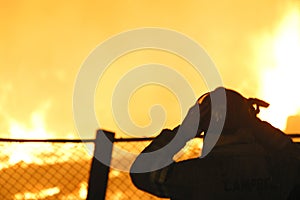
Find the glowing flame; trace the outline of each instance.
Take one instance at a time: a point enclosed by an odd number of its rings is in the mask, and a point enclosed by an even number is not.
[[[41,192],[36,193],[26,192],[22,194],[19,193],[15,195],[15,200],[16,200],[25,199],[23,200],[38,199],[45,198],[51,196],[52,196],[59,193],[60,192],[59,188],[55,187],[53,188],[46,189],[39,191]]]
[[[48,134],[45,128],[44,122],[44,118],[43,114],[38,112],[34,112],[31,117],[32,128],[28,128],[24,125],[12,120],[10,124],[10,133],[12,138],[23,138],[30,139],[45,138],[50,137],[50,134]],[[42,158],[38,158],[37,154],[38,155],[41,151],[38,149],[42,148],[43,150],[47,150],[47,152],[52,151],[53,151],[51,144],[26,143],[26,144],[21,145],[17,144],[13,144],[12,146],[13,150],[10,155],[9,163],[11,164],[15,164],[22,161],[27,164],[31,163],[42,164],[43,162]]]
[[[87,189],[88,185],[87,182],[82,182],[80,185],[79,193],[79,197],[82,199],[86,199],[87,195],[87,191],[88,193]]]
[[[296,114],[300,106],[300,95],[298,87],[300,84],[300,11],[294,8],[289,11],[289,12],[280,25],[274,36],[267,35],[259,45],[261,47],[258,68],[268,68],[264,70],[262,78],[262,89],[261,87],[262,98],[271,103],[270,107],[264,112],[263,110],[260,116],[270,122],[274,125],[281,129],[285,129],[286,125],[286,121],[288,116]]]
[[[50,136],[51,134],[46,132],[44,121],[44,117],[43,113],[37,112],[33,112],[31,116],[31,122],[32,128],[28,128],[25,126],[13,120],[10,123],[10,131],[11,137],[16,138],[25,138],[30,139],[45,138]]]
[[[27,164],[33,163],[41,165],[44,164],[53,164],[57,162],[62,162],[69,161],[71,157],[74,162],[74,157],[73,155],[74,151],[78,149],[79,145],[84,152],[85,150],[84,145],[81,146],[79,144],[69,143],[63,144],[61,148],[54,148],[53,143],[41,143],[28,142],[24,143],[14,143],[10,144],[5,150],[4,154],[9,156],[9,161],[5,164],[0,163],[0,169],[8,167],[20,162]],[[10,121],[10,132],[11,138],[32,139],[42,139],[51,138],[54,134],[46,130],[45,123],[45,114],[44,110],[40,110],[32,113],[31,118],[31,123],[29,127],[12,119]],[[48,156],[46,160],[45,158],[46,153],[48,155],[60,155],[55,157],[52,158]],[[81,157],[81,159],[87,159],[91,158],[86,153],[86,157]],[[73,137],[70,133],[68,138],[70,139]],[[69,151],[65,151],[66,148]]]
[[[9,143],[1,143],[2,154],[6,156],[9,159],[0,163],[0,170],[11,167],[17,164],[21,167],[30,167],[32,164],[37,165],[53,165],[66,162],[77,162],[82,164],[91,159],[91,156],[86,151],[84,144],[70,143],[60,143],[62,144],[39,142],[15,142]],[[12,138],[23,139],[44,139],[54,137],[53,133],[47,131],[45,123],[45,109],[39,109],[31,114],[30,123],[28,124],[21,123],[15,120],[10,118],[10,127],[9,132]],[[42,199],[57,195],[62,195],[64,188],[56,187],[54,183],[52,188],[32,188],[32,190],[18,193],[14,195],[14,199]],[[87,194],[87,182],[82,182],[76,191],[66,196],[66,199],[85,199]],[[72,135],[71,133],[68,138],[71,139]]]
[[[195,138],[187,142],[186,146],[182,149],[175,155],[174,155],[173,159],[177,161],[181,161],[194,158],[198,158],[201,154],[202,149],[203,145],[203,139],[197,138]]]
[[[115,193],[114,194],[112,199],[119,200],[123,199],[124,194],[121,192],[119,191]]]

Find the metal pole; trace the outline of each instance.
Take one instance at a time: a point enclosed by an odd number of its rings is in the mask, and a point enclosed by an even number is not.
[[[97,133],[95,142],[94,157],[93,157],[90,171],[90,175],[89,179],[88,188],[87,200],[105,200],[106,191],[108,179],[109,171],[110,167],[109,166],[111,161],[112,151],[114,139],[115,134],[111,132],[102,130],[98,130]]]

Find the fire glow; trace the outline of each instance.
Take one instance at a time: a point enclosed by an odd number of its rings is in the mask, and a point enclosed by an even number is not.
[[[2,160],[5,161],[0,163],[0,169],[1,175],[12,176],[22,182],[29,181],[26,178],[30,177],[30,181],[37,181],[41,182],[36,186],[32,183],[24,185],[24,187],[28,187],[28,189],[22,187],[21,183],[15,184],[15,190],[23,191],[14,194],[14,199],[42,199],[53,196],[58,195],[63,199],[85,199],[87,194],[87,181],[83,179],[88,177],[89,163],[91,156],[87,153],[85,145],[80,143],[62,143],[58,144],[54,143],[36,142],[8,142],[6,143],[1,143],[0,146],[2,153]],[[32,113],[30,126],[27,126],[14,120],[10,120],[10,135],[14,138],[37,139],[44,139],[53,137],[53,133],[48,132],[45,127],[45,118],[44,114],[41,110]],[[70,185],[74,183],[74,191],[68,194],[68,192],[64,191],[63,184],[56,185],[56,179],[67,179],[63,182],[70,181]],[[53,174],[54,171],[63,168],[66,170],[71,166],[75,169],[70,170],[70,177],[68,178],[62,175]],[[78,170],[81,170],[84,175],[76,176]],[[44,177],[42,173],[48,173],[48,170],[50,170],[49,174]],[[17,167],[21,168],[18,171],[14,171]],[[48,181],[46,177],[50,177],[53,176]],[[43,177],[38,180],[39,175]],[[72,176],[74,180],[69,180]],[[56,173],[60,173],[58,170]]]
[[[63,147],[60,149],[55,149],[51,143],[34,143],[29,142],[22,144],[12,144],[7,148],[6,148],[4,153],[9,156],[9,160],[6,167],[8,167],[20,162],[22,162],[25,164],[29,164],[33,163],[42,165],[43,164],[53,164],[57,162],[63,162],[67,161],[71,158],[74,159],[71,151],[64,151],[64,149],[76,149],[78,145],[70,143],[63,144]],[[48,132],[45,127],[44,116],[43,112],[33,112],[31,119],[31,127],[29,128],[26,126],[11,119],[10,128],[10,132],[11,138],[40,139],[44,139],[51,138],[53,134]],[[44,158],[41,154],[60,154],[58,158],[51,159],[51,157]],[[87,153],[84,159],[88,159],[90,158]],[[0,166],[0,170],[6,166]],[[83,151],[85,151],[84,147],[82,144]],[[70,134],[69,139],[72,139]],[[63,152],[58,152],[61,150]]]
[[[300,65],[300,14],[298,9],[291,9],[278,27],[274,34],[268,34],[263,39],[259,41],[259,44],[255,43],[255,50],[259,54],[256,66],[261,74],[261,85],[260,92],[261,98],[271,103],[270,109],[262,110],[261,117],[269,121],[274,125],[282,129],[286,127],[286,120],[288,116],[296,114],[300,106],[300,93],[293,88],[300,85],[299,71]],[[55,148],[53,144],[49,143],[45,144],[33,143],[17,144],[7,144],[3,149],[2,154],[8,156],[8,160],[4,163],[0,163],[0,171],[7,169],[18,164],[22,166],[27,166],[31,164],[42,165],[51,165],[68,162],[74,158],[74,152],[78,149],[77,145],[71,144],[63,144],[63,148]],[[24,124],[12,119],[9,120],[9,133],[11,138],[23,138],[28,139],[47,138],[51,138],[54,134],[48,131],[46,127],[45,113],[50,105],[46,103],[46,108],[39,109],[33,112],[30,117],[30,124]],[[62,188],[58,187],[48,187],[35,192],[29,191],[15,194],[15,199],[26,199],[45,198],[56,195],[61,192]],[[84,199],[87,194],[87,182],[81,182],[77,191],[77,196],[70,196],[70,198],[74,198]],[[122,199],[122,192],[115,192],[115,199]],[[90,159],[90,156],[86,154],[86,156],[79,158],[85,160]],[[200,144],[199,150],[202,144],[200,140],[190,145]],[[110,175],[119,176],[119,172],[115,172]],[[189,148],[183,150],[184,153],[189,153]],[[12,90],[14,86],[10,86],[5,90]],[[83,145],[81,150],[85,151]],[[54,157],[48,155],[56,155]]]
[[[258,62],[259,64],[258,68],[266,68],[263,72],[261,93],[263,98],[271,103],[270,107],[266,111],[262,111],[261,117],[265,119],[274,125],[283,130],[286,128],[286,121],[288,116],[297,114],[299,112],[300,104],[300,94],[297,89],[300,84],[299,76],[300,72],[300,16],[299,10],[295,8],[290,10],[276,31],[274,35],[267,35],[259,45],[258,43],[259,48],[260,48],[258,52],[260,55]]]

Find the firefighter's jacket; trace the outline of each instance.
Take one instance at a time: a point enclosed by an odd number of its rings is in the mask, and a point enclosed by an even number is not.
[[[218,141],[212,150],[206,157],[193,159],[177,162],[173,162],[169,165],[162,168],[147,172],[139,173],[132,173],[138,168],[144,165],[142,157],[143,153],[152,152],[162,148],[172,140],[176,134],[178,127],[172,130],[164,129],[143,152],[137,158],[131,168],[132,172],[130,175],[135,186],[140,189],[159,197],[170,198],[174,200],[192,200],[245,199],[253,200],[266,199],[288,199],[291,194],[299,192],[299,161],[300,151],[298,145],[292,142],[284,133],[269,124],[258,119],[249,127],[241,128],[231,133],[222,133]],[[147,165],[159,166],[160,163],[173,158],[174,154],[165,153],[153,158]]]

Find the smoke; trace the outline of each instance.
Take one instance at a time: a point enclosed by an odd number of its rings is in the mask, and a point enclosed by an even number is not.
[[[150,26],[168,28],[184,33],[202,45],[215,62],[226,86],[238,90],[246,96],[255,96],[259,94],[261,69],[255,65],[256,54],[252,48],[252,42],[259,33],[265,30],[270,30],[276,27],[285,12],[284,8],[286,3],[279,0],[257,1],[246,2],[234,0],[228,1],[198,1],[174,3],[174,1],[134,1],[130,4],[124,1],[114,2],[93,1],[89,3],[85,2],[45,1],[38,2],[28,0],[26,3],[7,1],[0,8],[1,25],[0,42],[0,137],[10,137],[9,130],[9,120],[13,119],[20,123],[30,125],[32,113],[37,112],[46,101],[52,103],[44,117],[45,123],[45,128],[56,136],[65,137],[70,133],[76,133],[73,120],[72,105],[72,95],[75,79],[83,61],[95,47],[109,37],[122,31],[140,27]],[[104,128],[114,130],[115,126],[109,118],[111,110],[110,105],[96,105],[103,114],[99,118],[107,116],[104,122]],[[184,68],[180,68],[193,84],[197,96],[206,91],[201,82],[198,89],[197,83],[199,78],[192,77],[192,73]],[[157,60],[161,62],[166,62],[170,67],[179,68],[176,64],[164,59],[164,53]],[[149,123],[140,119],[145,118],[145,114],[138,112],[133,112],[139,123]],[[180,122],[180,115],[165,123],[168,127]],[[127,65],[126,71],[135,65],[132,59]],[[171,97],[169,102],[162,102],[171,105],[176,104]],[[111,79],[117,79],[118,73],[111,75]],[[139,105],[143,103],[134,102]]]

